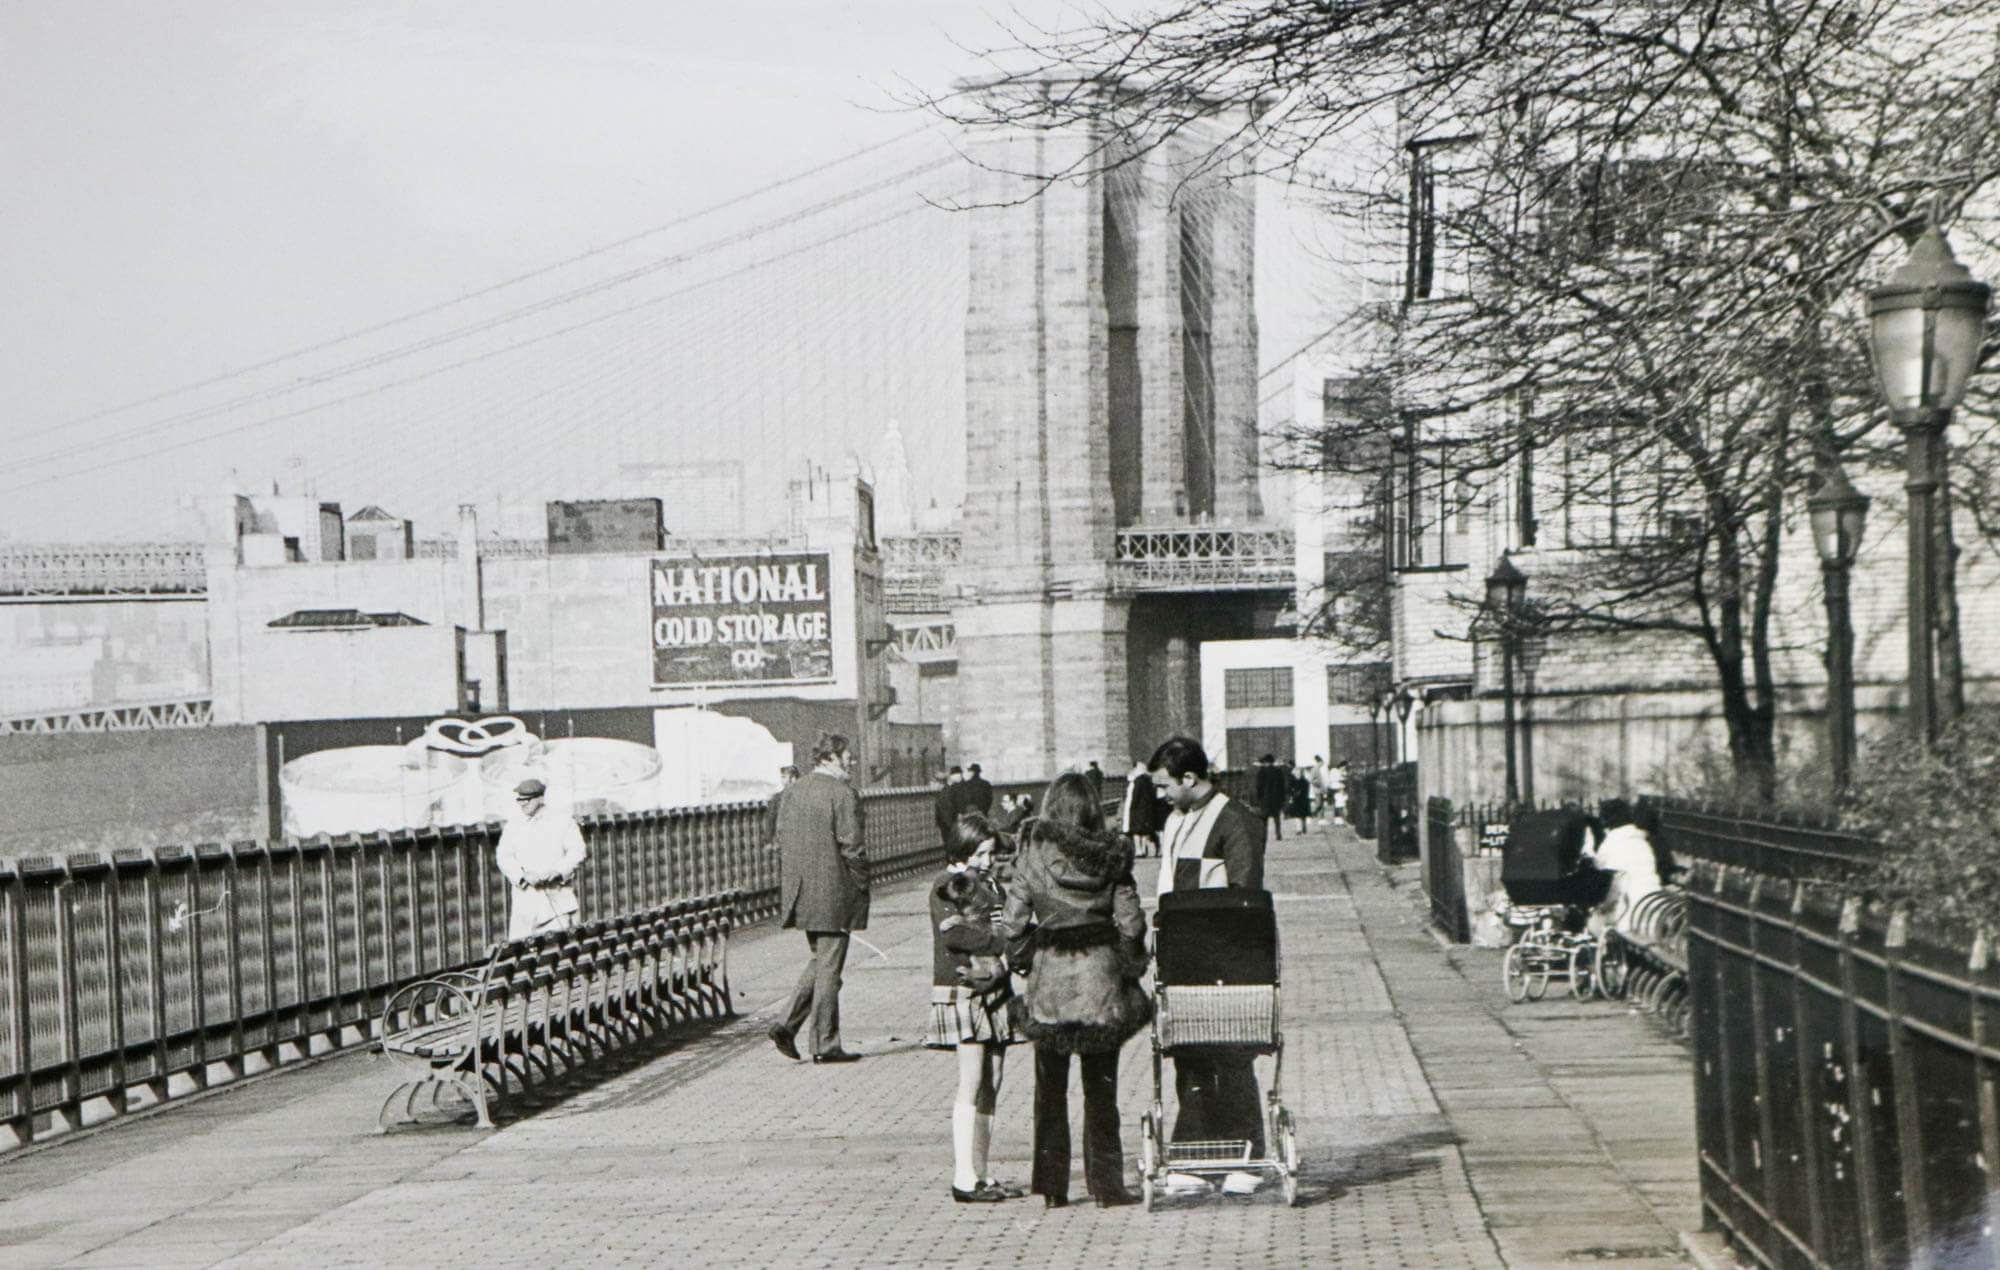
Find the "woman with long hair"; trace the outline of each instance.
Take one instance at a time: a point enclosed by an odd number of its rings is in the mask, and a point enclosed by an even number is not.
[[[954,1202],[989,1203],[1020,1196],[1020,1189],[995,1182],[988,1173],[993,1117],[1003,1074],[1006,1047],[1020,1039],[1013,1029],[1007,1003],[1012,990],[1004,958],[1005,943],[994,922],[1005,897],[994,871],[997,856],[1003,855],[1004,837],[978,812],[967,812],[954,823],[952,845],[954,861],[933,879],[928,906],[934,941],[932,1023],[927,1047],[956,1050],[958,1078],[952,1116]]]
[[[1152,1000],[1138,981],[1145,969],[1144,918],[1132,873],[1132,849],[1127,839],[1105,830],[1102,810],[1087,779],[1067,772],[1050,784],[1041,802],[1041,815],[1025,823],[1001,922],[1017,973],[1026,973],[1026,983],[1013,1002],[1015,1024],[1035,1045],[1035,1071],[1032,1189],[1052,1208],[1067,1205],[1071,1158],[1067,1097],[1071,1055],[1079,1059],[1084,1101],[1083,1151],[1086,1186],[1101,1207],[1128,1204],[1136,1198],[1125,1188],[1116,1093],[1119,1048],[1151,1020]]]

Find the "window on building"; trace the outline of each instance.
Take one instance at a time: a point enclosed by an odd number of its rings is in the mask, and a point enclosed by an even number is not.
[[[1453,461],[1451,447],[1440,444],[1416,447],[1400,446],[1397,450],[1391,509],[1386,520],[1390,527],[1389,555],[1391,567],[1399,569],[1465,565],[1470,559],[1471,513],[1480,495],[1469,471]]]
[[[1291,706],[1293,702],[1293,677],[1291,667],[1229,669],[1224,671],[1225,709],[1248,709]]]
[[[1408,145],[1410,176],[1406,253],[1405,302],[1462,296],[1469,292],[1471,282],[1469,218],[1473,202],[1472,135],[1423,139]]]
[[[1392,683],[1391,665],[1385,661],[1334,666],[1327,667],[1328,703],[1334,705],[1356,705],[1365,706],[1379,699]]]
[[[1536,465],[1523,468],[1523,501],[1532,508],[1545,509],[1539,523],[1550,529],[1556,546],[1572,549],[1607,548],[1662,541],[1681,541],[1700,533],[1699,488],[1690,477],[1685,457],[1661,440],[1651,422],[1633,417],[1607,416],[1592,422],[1573,421],[1563,435],[1538,451]]]

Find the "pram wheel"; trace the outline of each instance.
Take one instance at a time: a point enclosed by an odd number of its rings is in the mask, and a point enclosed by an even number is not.
[[[1592,945],[1584,945],[1571,949],[1568,970],[1571,995],[1579,1001],[1587,1001],[1594,995],[1596,986],[1594,970],[1596,958],[1596,948]]]
[[[1276,1118],[1279,1158],[1283,1169],[1282,1180],[1284,1198],[1288,1208],[1298,1205],[1298,1155],[1295,1130],[1291,1114],[1288,1110],[1281,1110]]]
[[[1607,932],[1597,943],[1595,972],[1599,994],[1607,998],[1617,998],[1624,994],[1629,968],[1622,945],[1618,939]]]
[[[1506,991],[1510,1000],[1517,1003],[1524,1001],[1527,997],[1528,979],[1524,949],[1519,943],[1508,948],[1503,961],[1503,978]]]

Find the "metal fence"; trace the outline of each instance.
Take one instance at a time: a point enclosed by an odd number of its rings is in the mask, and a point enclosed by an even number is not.
[[[1835,883],[1804,878],[1809,869],[1851,869],[1857,851],[1874,849],[1856,836],[1682,807],[1667,811],[1674,849],[1696,860],[1685,888],[1701,1188],[1704,1214],[1763,1265],[1775,1267],[1951,1267],[2000,1264],[1994,1231],[2000,1200],[1988,1177],[2000,1154],[2000,981],[1986,937],[1963,937],[1874,908]]]
[[[1451,800],[1433,796],[1426,801],[1426,823],[1425,883],[1433,924],[1454,942],[1465,943],[1471,940],[1471,923],[1464,890],[1463,856],[1457,838],[1457,822]]]
[[[497,824],[269,843],[247,842],[0,860],[0,1117],[17,1144],[367,1038],[385,998],[402,984],[481,961],[507,927],[507,889],[493,862]],[[777,855],[761,843],[762,803],[590,817],[580,821],[591,853],[577,881],[583,916],[591,921],[730,889],[744,892],[742,920],[771,917],[779,901]],[[943,859],[930,789],[863,793],[872,877],[879,882],[927,871]],[[1039,783],[1000,787],[1040,793]]]
[[[1657,813],[1659,830],[1667,847],[1676,854],[1715,861],[1772,876],[1835,881],[1851,877],[1880,853],[1880,846],[1873,839],[1800,816],[1783,819],[1762,818],[1648,795],[1639,802]]]

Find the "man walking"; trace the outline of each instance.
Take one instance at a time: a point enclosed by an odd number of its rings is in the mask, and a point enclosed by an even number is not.
[[[941,844],[948,855],[955,847],[957,818],[961,811],[960,802],[963,771],[957,766],[952,766],[944,776],[940,788],[934,797],[934,820],[940,835]]]
[[[1288,783],[1286,769],[1277,765],[1274,755],[1266,753],[1258,760],[1254,776],[1254,794],[1258,815],[1276,826],[1276,837],[1282,841],[1282,822],[1286,801]]]
[[[576,871],[587,857],[587,847],[573,818],[547,809],[545,782],[531,777],[518,783],[515,796],[520,815],[507,821],[496,848],[496,863],[511,887],[509,940],[552,930],[570,930],[580,908],[573,884]]]
[[[1172,809],[1162,830],[1162,861],[1157,894],[1220,887],[1263,890],[1265,828],[1261,819],[1220,792],[1210,780],[1209,760],[1198,740],[1177,736],[1162,744],[1147,763],[1150,777]],[[1254,1070],[1254,1057],[1248,1053],[1224,1052],[1209,1056],[1176,1056],[1174,1061],[1179,1110],[1172,1132],[1172,1141],[1247,1140],[1254,1158],[1265,1152],[1261,1102]],[[1235,1195],[1253,1194],[1260,1182],[1258,1175],[1243,1170],[1224,1176],[1223,1191]],[[1193,1174],[1172,1174],[1168,1180],[1169,1189],[1200,1190],[1208,1185]]]
[[[977,762],[967,766],[967,777],[958,789],[957,805],[959,812],[976,811],[983,815],[991,815],[995,795],[992,786],[981,776],[981,767]]]
[[[795,1038],[810,1022],[809,1047],[814,1063],[845,1063],[861,1057],[842,1048],[839,1030],[839,995],[851,931],[866,929],[870,902],[868,865],[859,800],[849,781],[852,757],[846,737],[825,734],[814,744],[812,771],[790,786],[780,804],[776,833],[780,850],[782,927],[805,930],[812,955],[798,981],[784,1020],[770,1029],[769,1038],[782,1055],[795,1060],[801,1057]]]

